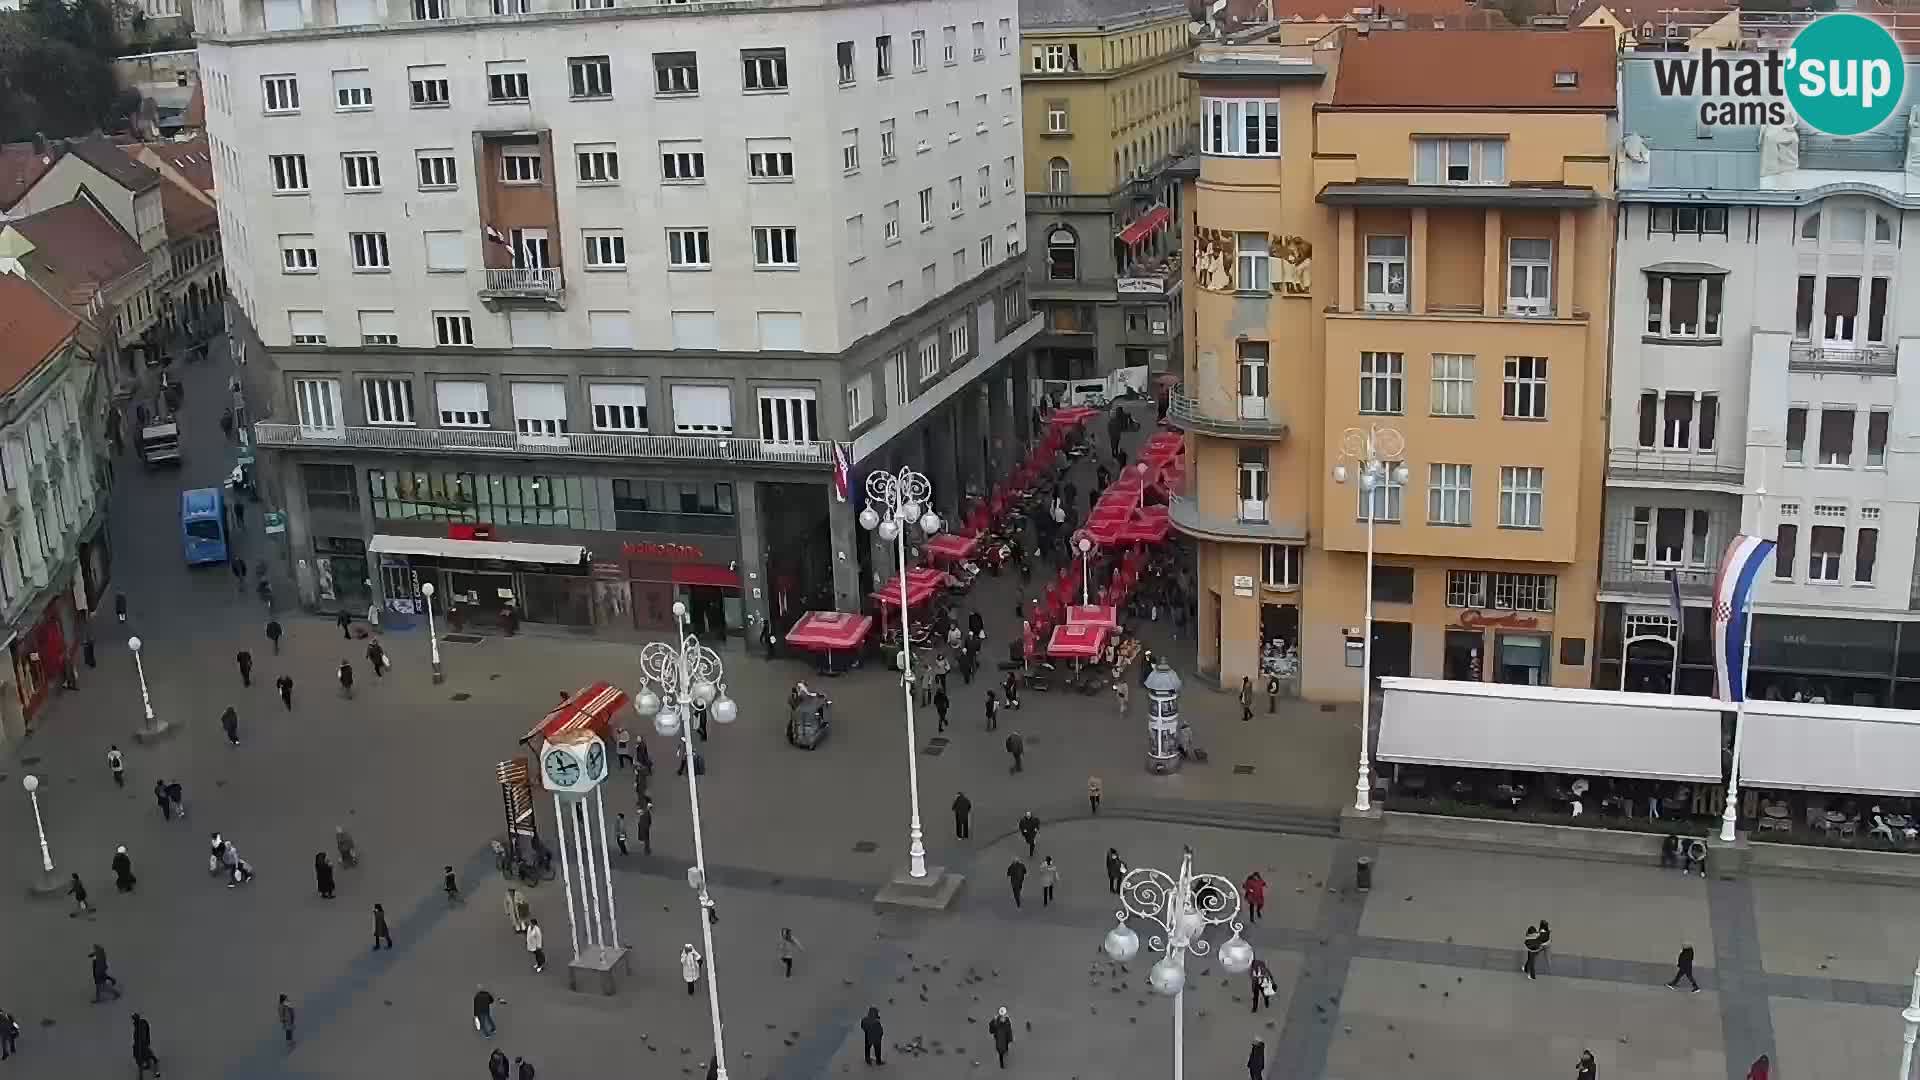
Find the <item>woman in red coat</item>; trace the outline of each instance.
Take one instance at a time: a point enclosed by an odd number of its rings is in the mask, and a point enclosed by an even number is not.
[[[1262,917],[1266,893],[1266,883],[1258,871],[1250,874],[1243,883],[1242,890],[1252,920],[1257,921]]]

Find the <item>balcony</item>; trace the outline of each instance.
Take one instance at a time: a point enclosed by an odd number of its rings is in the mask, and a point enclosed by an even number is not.
[[[1204,539],[1249,543],[1303,543],[1307,538],[1306,524],[1301,520],[1276,521],[1272,520],[1254,521],[1210,515],[1203,512],[1196,497],[1177,494],[1169,503],[1169,517],[1173,527],[1183,533]]]
[[[1680,595],[1689,598],[1706,598],[1712,594],[1715,570],[1656,565],[1611,563],[1602,565],[1601,588],[1603,592],[1635,594],[1665,599],[1671,594],[1666,575],[1670,572],[1678,579]]]
[[[1617,449],[1609,451],[1607,476],[1609,483],[1638,487],[1668,487],[1739,490],[1744,483],[1744,470],[1742,465],[1719,460],[1717,456],[1679,451],[1668,452],[1649,449]]]
[[[1271,441],[1284,441],[1288,434],[1288,424],[1276,415],[1269,398],[1240,398],[1237,416],[1214,415],[1215,410],[1184,394],[1174,393],[1171,398],[1167,418],[1175,427],[1203,435]]]
[[[1795,342],[1789,347],[1789,371],[1823,374],[1895,375],[1897,371],[1897,359],[1895,349],[1887,345],[1869,345],[1858,348],[1835,348],[1816,345],[1810,342]]]
[[[580,433],[526,438],[513,431],[491,429],[388,427],[367,426],[314,429],[292,424],[262,422],[254,426],[258,446],[283,450],[308,449],[347,449],[411,453],[488,454],[520,458],[558,457],[795,466],[829,469],[833,462],[830,443],[769,443],[750,438],[710,436]]]
[[[530,305],[557,308],[564,307],[564,283],[561,270],[552,268],[490,268],[485,270],[485,284],[478,294],[489,310]]]

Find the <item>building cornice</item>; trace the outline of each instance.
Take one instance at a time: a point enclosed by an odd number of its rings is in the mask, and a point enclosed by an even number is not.
[[[1842,181],[1809,188],[1791,190],[1668,188],[1621,188],[1616,195],[1622,203],[1675,203],[1696,202],[1705,204],[1798,207],[1841,195],[1856,195],[1872,198],[1894,209],[1920,209],[1920,192],[1910,193],[1896,192],[1878,185],[1854,181]]]
[[[1599,205],[1603,198],[1595,189],[1558,186],[1534,186],[1419,185],[1387,182],[1337,182],[1324,185],[1316,198],[1324,206],[1458,206],[1479,207],[1502,206],[1552,208],[1587,208]]]

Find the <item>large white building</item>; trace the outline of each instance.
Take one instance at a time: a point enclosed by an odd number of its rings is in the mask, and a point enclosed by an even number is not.
[[[1623,60],[1618,239],[1600,681],[1611,688],[1620,680],[1623,638],[1671,638],[1669,573],[1677,580],[1686,610],[1680,683],[1687,693],[1712,693],[1709,592],[1725,544],[1742,530],[1778,539],[1778,556],[1758,587],[1752,664],[1755,693],[1920,708],[1920,665],[1916,536],[1920,531],[1920,224],[1920,141],[1912,140],[1904,107],[1883,132],[1843,141],[1807,131],[1700,126],[1693,101],[1658,96],[1649,57]],[[1656,639],[1630,644],[1625,685],[1666,690],[1672,649]]]
[[[831,498],[832,444],[846,443],[855,476],[900,458],[928,468],[949,510],[1026,413],[1021,347],[1034,331],[1019,282],[1024,241],[1016,6],[1011,0],[842,4],[779,2],[626,6],[569,0],[199,0],[195,12],[231,292],[251,341],[253,399],[289,512],[290,556],[309,602],[364,606],[367,591],[403,614],[425,579],[478,610],[512,602],[525,617],[618,629],[656,623],[674,596],[690,601],[708,634],[820,604],[858,605],[868,560],[851,521],[858,505]],[[480,533],[496,542],[484,564],[467,542]]]

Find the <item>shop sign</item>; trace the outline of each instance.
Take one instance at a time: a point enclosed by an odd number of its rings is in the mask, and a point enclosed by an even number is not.
[[[276,511],[270,511],[265,514],[264,531],[268,534],[282,534],[286,532],[286,516],[284,512]]]
[[[1116,292],[1124,294],[1159,294],[1164,292],[1166,288],[1165,277],[1118,277]]]
[[[1528,630],[1537,629],[1540,624],[1539,619],[1515,612],[1491,613],[1478,609],[1468,609],[1461,612],[1456,620],[1459,627],[1466,629],[1477,629],[1486,628]]]
[[[1233,579],[1233,588],[1235,596],[1246,597],[1253,597],[1254,578],[1250,575],[1236,575]]]
[[[622,545],[622,552],[628,559],[653,559],[673,561],[688,561],[701,562],[705,561],[705,551],[697,545],[673,543],[641,542],[627,542]]]

